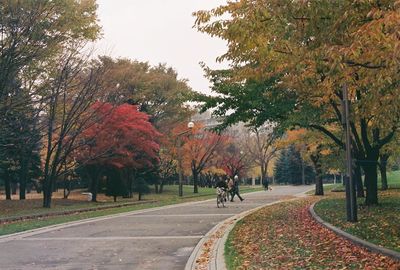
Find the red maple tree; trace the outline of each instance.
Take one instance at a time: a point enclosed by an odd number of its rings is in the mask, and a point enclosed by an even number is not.
[[[78,162],[83,165],[91,179],[91,190],[93,194],[93,201],[96,201],[96,195],[98,179],[102,172],[101,168],[106,167],[116,169],[140,169],[146,167],[151,167],[158,162],[158,154],[159,148],[158,139],[161,135],[153,126],[149,121],[149,117],[146,113],[140,112],[136,106],[127,104],[123,104],[115,107],[110,103],[97,102],[91,108],[95,121],[83,132],[80,138],[84,143],[75,156]]]

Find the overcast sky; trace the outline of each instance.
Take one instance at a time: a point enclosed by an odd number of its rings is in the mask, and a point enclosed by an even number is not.
[[[97,0],[98,6],[98,14],[104,37],[96,46],[98,53],[116,57],[126,57],[142,61],[147,61],[151,64],[165,63],[177,70],[179,77],[188,79],[191,87],[195,90],[203,92],[208,92],[209,85],[208,80],[203,77],[203,72],[198,62],[203,61],[212,68],[223,67],[214,60],[226,51],[226,42],[198,32],[192,27],[195,19],[192,15],[193,11],[213,8],[226,2],[225,0]]]

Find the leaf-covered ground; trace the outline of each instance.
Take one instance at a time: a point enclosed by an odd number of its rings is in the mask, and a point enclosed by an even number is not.
[[[392,189],[385,191],[379,191],[379,200],[380,204],[376,206],[367,207],[363,204],[365,199],[361,198],[358,201],[358,218],[359,222],[355,223],[350,223],[346,222],[345,202],[344,193],[329,194],[329,198],[322,200],[316,204],[315,209],[318,215],[328,222],[346,231],[363,239],[374,243],[400,252],[400,189]]]
[[[228,262],[229,269],[372,269],[400,269],[400,263],[381,255],[372,253],[345,240],[319,224],[312,218],[308,211],[309,206],[319,199],[312,197],[267,207],[245,218],[234,228],[229,237],[226,249],[226,258]]]

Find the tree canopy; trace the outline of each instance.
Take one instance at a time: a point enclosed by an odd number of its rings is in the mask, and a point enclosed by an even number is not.
[[[398,35],[400,24],[399,1],[300,1],[280,0],[260,1],[241,0],[233,1],[209,11],[199,11],[194,14],[197,18],[195,24],[199,30],[227,41],[229,50],[218,59],[231,61],[232,81],[244,86],[255,80],[259,86],[273,78],[279,78],[276,84],[281,89],[280,93],[291,93],[292,100],[287,98],[289,107],[277,102],[271,97],[262,104],[252,102],[254,95],[251,87],[241,87],[241,101],[252,106],[242,112],[229,95],[237,92],[237,88],[232,86],[232,82],[225,83],[229,97],[221,96],[207,102],[207,107],[229,107],[241,116],[235,119],[246,120],[259,125],[266,120],[284,122],[288,126],[298,125],[319,130],[344,149],[344,142],[332,130],[341,130],[342,112],[340,107],[343,100],[342,91],[343,87],[348,87],[352,109],[351,129],[352,133],[353,154],[363,167],[366,174],[367,204],[377,204],[377,185],[376,166],[380,149],[392,139],[399,126],[400,111],[398,65],[400,57],[400,42]],[[254,121],[255,112],[267,111],[272,108],[270,112]],[[264,88],[259,96],[268,98],[268,90]],[[269,105],[268,101],[278,105],[278,118],[274,113],[276,107]],[[218,92],[221,87],[218,80],[214,84]]]

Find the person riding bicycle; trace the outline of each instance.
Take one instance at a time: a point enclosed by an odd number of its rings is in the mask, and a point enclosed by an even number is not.
[[[218,194],[222,193],[225,201],[226,201],[226,192],[228,188],[228,186],[226,182],[222,179],[220,178],[218,182],[217,182],[215,187],[217,188],[217,194]]]

